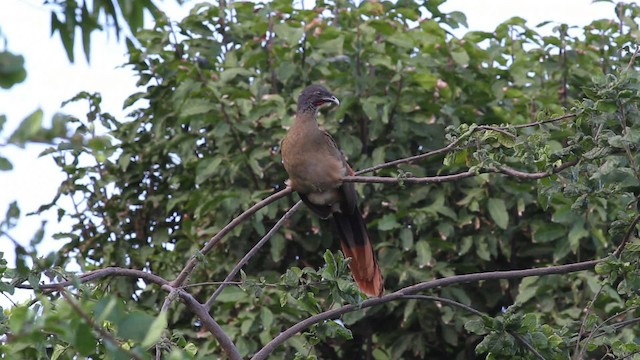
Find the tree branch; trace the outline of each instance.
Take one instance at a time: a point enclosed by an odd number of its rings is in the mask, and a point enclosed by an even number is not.
[[[486,173],[499,173],[510,176],[523,179],[532,180],[544,178],[560,172],[570,167],[575,166],[578,162],[574,160],[563,163],[550,171],[529,173],[514,169],[509,167],[503,166],[493,169],[482,169],[477,172],[471,170],[455,174],[437,176],[423,177],[395,177],[373,176],[347,176],[342,179],[345,182],[372,183],[415,183],[419,184],[432,183],[438,183],[454,181],[469,177],[471,177]]]
[[[336,309],[326,311],[310,317],[297,323],[288,329],[282,332],[253,356],[251,360],[262,360],[267,358],[272,351],[277,347],[296,334],[314,324],[322,321],[335,318],[346,313],[382,304],[399,299],[407,295],[412,295],[425,290],[457,284],[487,280],[510,279],[517,279],[526,277],[568,273],[592,269],[597,264],[604,260],[600,259],[571,264],[540,268],[521,270],[517,270],[486,272],[452,276],[420,283],[406,287],[390,294],[377,298],[371,298],[359,304],[349,304]]]
[[[222,291],[234,278],[241,269],[259,250],[275,233],[293,213],[298,210],[302,203],[302,201],[298,201],[295,205],[288,210],[281,218],[263,237],[234,267],[222,283],[210,297],[205,304],[205,308],[209,309],[214,301]]]
[[[555,118],[528,123],[524,124],[509,126],[509,127],[513,128],[518,129],[536,126],[545,124],[559,121],[578,116],[575,114],[566,114]]]
[[[224,331],[220,325],[212,318],[207,309],[209,308],[199,302],[189,293],[181,289],[176,289],[177,292],[182,300],[183,300],[190,310],[194,312],[202,322],[205,327],[218,341],[231,360],[241,360],[243,359],[237,348],[233,342]],[[162,286],[166,289],[170,286]]]
[[[482,125],[470,129],[448,145],[439,149],[433,150],[426,153],[395,160],[377,165],[357,171],[354,175],[359,175],[394,166],[415,161],[442,154],[445,154],[455,149],[461,141],[467,138],[477,131],[497,131],[513,137],[514,135],[504,130],[513,129],[517,129],[536,126],[559,121],[577,116],[576,114],[567,114],[554,118],[540,121],[517,125],[497,126],[498,127]]]
[[[169,281],[154,274],[139,270],[114,267],[110,267],[85,273],[80,275],[75,279],[52,284],[45,284],[39,285],[40,289],[50,292],[59,291],[61,295],[67,299],[65,288],[76,284],[89,282],[110,276],[121,276],[142,279],[158,285],[163,289],[169,292],[168,298],[172,298],[171,294],[177,293],[185,302],[189,309],[197,315],[205,326],[218,341],[228,356],[232,359],[242,360],[242,358],[233,342],[217,323],[211,317],[208,312],[206,307],[195,300],[192,295],[181,289],[177,288],[171,286]],[[33,289],[31,285],[19,285],[18,288]],[[79,312],[80,315],[87,320],[85,316]]]
[[[614,252],[613,255],[618,258],[623,251],[626,245],[633,235],[637,225],[640,221],[640,215],[637,215],[631,223],[622,241]]]
[[[200,254],[205,255],[225,236],[234,228],[244,221],[260,209],[288,195],[292,192],[291,188],[284,188],[286,189],[273,194],[249,208],[230,222],[207,242],[204,247],[200,250]],[[195,255],[193,255],[176,279],[174,279],[171,283],[173,287],[179,287],[183,285],[187,278],[199,263],[199,261]]]
[[[116,267],[108,267],[101,269],[95,270],[79,275],[74,279],[50,284],[42,284],[37,287],[42,290],[59,291],[59,289],[75,285],[75,284],[80,283],[80,284],[93,281],[102,278],[110,276],[122,276],[142,279],[160,286],[169,284],[169,281],[157,275],[140,270]],[[22,284],[15,286],[18,288],[35,290],[31,285]]]

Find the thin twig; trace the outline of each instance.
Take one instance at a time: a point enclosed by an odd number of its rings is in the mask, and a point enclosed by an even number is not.
[[[481,317],[487,317],[488,315],[483,313],[478,310],[474,308],[464,304],[451,299],[434,296],[415,294],[417,295],[405,295],[400,298],[409,299],[426,300],[445,303],[453,306],[458,307],[474,314]]]
[[[603,326],[612,320],[624,314],[639,308],[636,306],[625,309],[624,311],[615,314],[606,319],[601,323],[599,324],[590,332],[585,340],[585,344],[576,355],[575,359],[582,359],[585,352],[587,348],[587,346],[591,339],[597,336],[600,336],[607,332],[597,333]],[[576,340],[579,345],[580,342],[580,336]],[[622,327],[629,324],[624,325],[620,327]],[[618,325],[619,324],[613,324]]]
[[[514,331],[508,331],[513,337],[521,343],[540,360],[546,360],[546,358],[535,349],[532,344],[531,344],[527,341],[520,335]]]
[[[372,172],[377,170],[402,164],[411,162],[429,157],[447,153],[453,149],[463,138],[458,138],[457,140],[442,148],[436,150],[430,151],[426,153],[413,156],[384,163],[360,170],[355,172],[356,175]]]
[[[576,117],[578,115],[574,114],[567,114],[554,118],[540,121],[523,124],[508,126],[511,128],[518,129],[536,126],[563,120],[570,118]]]
[[[238,262],[227,276],[223,282],[209,298],[205,304],[206,309],[210,309],[211,305],[227,285],[237,274],[242,268],[259,250],[275,233],[294,212],[302,205],[302,201],[298,201],[295,205],[290,208],[280,219],[246,255]]]
[[[7,295],[7,292],[6,294],[3,290],[3,292],[0,292],[3,296],[7,298],[7,300],[11,302],[14,307],[18,306],[17,305],[13,300],[12,298]]]
[[[633,62],[634,64],[636,58],[640,52],[640,45],[636,47],[636,49],[632,55],[630,60],[625,69],[625,71],[627,71],[633,66]]]
[[[626,245],[630,240],[633,235],[637,225],[640,221],[640,215],[637,215],[631,223],[627,230],[625,236],[620,244],[614,252],[613,254],[615,257],[619,257],[624,249]]]
[[[415,161],[442,154],[445,154],[455,149],[461,141],[467,138],[476,131],[499,131],[513,137],[514,135],[504,130],[517,129],[536,126],[539,125],[559,121],[577,116],[576,114],[567,114],[554,118],[540,121],[517,125],[502,126],[498,127],[482,125],[484,126],[478,126],[461,135],[447,146],[421,154],[400,159],[395,160],[377,165],[357,171],[354,175],[359,175],[394,166]]]
[[[322,321],[336,318],[346,313],[382,304],[399,299],[406,295],[412,295],[416,293],[438,287],[449,286],[455,284],[473,282],[486,280],[509,279],[515,279],[533,276],[539,276],[568,273],[593,269],[595,265],[604,260],[600,259],[571,264],[523,270],[498,271],[460,275],[456,275],[420,283],[406,287],[390,294],[377,298],[371,298],[359,304],[349,304],[336,309],[328,310],[300,321],[278,335],[253,356],[251,360],[262,360],[267,358],[277,347],[296,334],[314,324]]]
[[[509,127],[497,127],[485,125],[482,125],[477,127],[478,130],[491,131],[493,131],[498,132],[515,139],[517,136],[507,131],[508,128],[509,130]]]
[[[580,340],[584,332],[584,328],[592,309],[595,302],[597,298],[602,291],[605,285],[600,285],[599,290],[594,295],[589,304],[585,310],[585,314],[581,323],[579,330],[575,348],[574,353],[576,355],[575,359],[578,360],[580,359],[578,354],[581,354],[580,347],[579,349]]]

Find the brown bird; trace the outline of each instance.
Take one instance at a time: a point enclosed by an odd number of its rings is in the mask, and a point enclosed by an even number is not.
[[[291,188],[297,192],[303,201],[311,210],[324,219],[331,218],[335,225],[344,255],[351,258],[350,267],[354,280],[362,291],[369,296],[381,296],[384,290],[383,280],[363,218],[357,205],[357,195],[353,183],[342,183],[342,177],[354,174],[332,137],[318,127],[317,120],[318,109],[323,105],[334,103],[339,106],[339,100],[321,85],[311,85],[304,89],[298,98],[297,110],[294,122],[281,143],[281,153],[284,166],[289,176]]]

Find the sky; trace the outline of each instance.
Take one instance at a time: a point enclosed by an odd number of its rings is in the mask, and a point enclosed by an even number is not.
[[[46,127],[54,114],[61,111],[82,118],[87,112],[86,104],[68,106],[61,110],[61,103],[82,91],[102,93],[102,110],[114,115],[119,119],[124,119],[126,112],[121,108],[125,98],[136,91],[135,80],[132,71],[122,66],[127,60],[124,42],[118,42],[113,34],[97,33],[92,36],[91,64],[87,64],[80,43],[76,44],[75,63],[70,64],[57,34],[51,38],[50,29],[50,11],[41,0],[1,0],[0,5],[0,30],[7,40],[6,47],[0,41],[0,51],[7,50],[24,56],[28,79],[8,90],[0,89],[0,113],[8,116],[8,121],[0,135],[0,143],[10,135],[23,119],[38,108],[44,110],[44,122]],[[44,242],[38,248],[43,255],[64,245],[58,240],[52,240],[51,235],[64,229],[67,224],[58,224],[53,210],[43,216],[24,216],[52,199],[64,177],[50,157],[38,158],[38,154],[47,147],[40,145],[29,145],[24,149],[12,146],[0,147],[0,153],[14,164],[14,170],[0,173],[0,218],[4,218],[4,214],[12,201],[17,201],[22,211],[22,216],[17,227],[9,233],[22,244],[28,244],[43,219],[48,220]],[[614,5],[606,2],[593,3],[589,0],[547,0],[525,1],[503,0],[450,0],[440,7],[444,12],[461,11],[467,16],[469,28],[456,31],[458,36],[469,30],[492,31],[500,23],[514,16],[525,17],[528,26],[533,27],[544,21],[582,26],[601,18],[614,18]],[[172,0],[155,1],[173,20],[179,20],[187,14],[194,1],[188,1],[181,7]],[[0,238],[0,251],[13,267],[13,244],[5,238]],[[10,304],[6,298],[0,296],[0,306],[6,307]],[[543,32],[551,32],[553,24],[546,27]]]

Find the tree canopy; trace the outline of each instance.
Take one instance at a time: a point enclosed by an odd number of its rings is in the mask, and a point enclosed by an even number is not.
[[[457,38],[451,30],[467,26],[464,13],[440,11],[443,1],[319,1],[307,10],[287,0],[267,2],[219,2],[194,5],[189,15],[177,23],[156,11],[154,26],[139,29],[127,43],[129,63],[143,89],[126,100],[129,117],[121,120],[101,110],[101,94],[83,93],[68,101],[88,103],[90,110],[83,119],[59,113],[57,126],[66,129],[42,155],[51,157],[67,176],[55,198],[38,211],[55,209],[59,217],[71,219],[74,226],[56,237],[67,241],[59,251],[41,256],[33,248],[43,237],[38,232],[28,247],[16,245],[17,265],[12,269],[0,263],[0,292],[12,293],[15,288],[33,289],[35,300],[6,309],[0,317],[0,351],[17,359],[132,358],[196,359],[201,358],[369,359],[474,358],[501,359],[633,358],[639,354],[640,285],[638,228],[640,189],[640,78],[637,71],[639,5],[619,3],[614,14],[578,29],[558,23],[552,35],[542,35],[522,18],[510,18],[491,32],[470,31]],[[311,83],[322,83],[341,100],[338,109],[322,112],[322,126],[332,134],[358,175],[343,180],[358,182],[361,204],[385,278],[386,295],[368,300],[355,287],[338,244],[326,223],[309,213],[285,184],[286,174],[280,162],[279,143],[292,121],[298,92]],[[8,235],[20,213],[13,205],[0,227]],[[67,271],[70,263],[79,264],[80,272]]]

